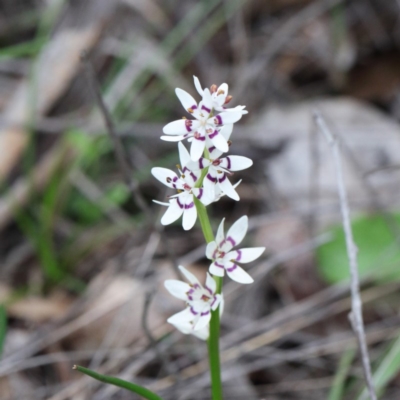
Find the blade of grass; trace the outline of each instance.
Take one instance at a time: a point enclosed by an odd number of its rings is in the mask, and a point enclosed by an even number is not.
[[[5,305],[0,305],[0,359],[3,351],[6,334],[7,328],[7,317],[6,310],[4,306]]]
[[[390,381],[397,376],[400,370],[400,335],[396,340],[392,342],[383,358],[376,369],[373,375],[373,379],[377,392],[382,395]],[[368,399],[368,394],[365,389],[358,398],[357,400],[364,400]]]
[[[156,394],[147,389],[143,387],[121,379],[105,375],[102,375],[91,370],[77,365],[76,364],[73,368],[99,381],[119,387],[128,390],[137,394],[149,400],[162,400],[162,398]]]
[[[350,349],[345,351],[341,358],[331,389],[328,396],[328,400],[341,400],[344,392],[344,387],[349,370],[356,353],[355,349]]]

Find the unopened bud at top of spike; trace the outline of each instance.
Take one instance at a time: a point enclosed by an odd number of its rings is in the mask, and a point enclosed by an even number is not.
[[[224,104],[227,104],[232,100],[233,96],[229,95],[228,95],[225,100]]]
[[[216,84],[212,84],[214,85],[211,85],[210,90],[211,94],[216,92],[218,88]]]

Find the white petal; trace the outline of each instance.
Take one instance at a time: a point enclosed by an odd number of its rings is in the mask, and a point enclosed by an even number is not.
[[[239,111],[235,111],[231,110],[230,111],[226,111],[221,113],[216,116],[215,117],[215,118],[218,122],[219,125],[232,124],[240,120],[242,116],[242,112],[238,110]]]
[[[184,230],[190,230],[194,225],[196,221],[197,217],[197,211],[195,205],[193,204],[194,205],[190,208],[184,210],[183,215],[182,225]]]
[[[199,105],[199,111],[202,112],[205,117],[207,117],[210,112],[211,112],[213,104],[213,102],[211,94],[208,88],[205,88],[203,92],[203,98]]]
[[[228,245],[229,242],[229,248],[224,246],[224,251],[227,252],[235,246],[239,245],[242,241],[246,234],[248,229],[248,218],[247,216],[243,216],[236,221],[227,232],[226,241]]]
[[[224,224],[225,218],[223,218],[218,228],[216,236],[216,243],[220,246],[222,245],[225,239],[224,228]]]
[[[183,135],[187,134],[196,130],[199,125],[199,122],[197,121],[185,119],[182,119],[171,122],[163,127],[163,133],[169,135]]]
[[[228,169],[230,171],[238,171],[246,169],[253,165],[253,161],[250,159],[246,157],[240,156],[230,156],[223,158],[221,163],[221,167]]]
[[[191,145],[190,154],[193,161],[198,161],[203,154],[205,146],[205,140],[202,140],[194,139]]]
[[[170,205],[170,203],[163,202],[156,200],[152,200],[153,202],[160,205],[167,206],[169,207]]]
[[[195,275],[190,272],[185,268],[183,266],[179,266],[178,268],[185,277],[192,285],[196,285],[201,286],[200,282],[199,281]]]
[[[207,326],[202,329],[198,330],[194,330],[191,332],[190,333],[195,336],[202,340],[207,340],[209,336],[209,326]]]
[[[233,280],[239,283],[245,284],[249,284],[254,282],[253,278],[239,266],[235,264],[233,264],[228,267],[227,265],[226,271],[229,277]]]
[[[177,203],[177,199],[172,199],[174,200],[170,200],[170,205],[165,213],[161,219],[161,224],[164,225],[168,225],[180,218],[180,217],[183,213],[183,209],[181,209]]]
[[[178,142],[184,139],[187,136],[183,135],[175,136],[162,136],[159,138],[165,141],[174,142]]]
[[[227,140],[221,135],[221,133],[216,130],[210,135],[209,136],[213,144],[216,148],[224,153],[229,151],[229,148]]]
[[[218,295],[220,296],[220,301],[219,308],[220,316],[222,315],[224,308],[224,298],[222,294]]]
[[[189,153],[186,148],[181,141],[179,144],[178,142],[178,148],[181,166],[183,168],[191,161],[191,157],[190,157]]]
[[[194,324],[193,330],[201,330],[205,328],[209,323],[211,318],[211,312],[209,307],[207,305],[202,312],[203,313],[206,315],[201,315],[198,319]]]
[[[213,259],[214,252],[216,251],[217,247],[217,245],[215,241],[208,243],[206,249],[206,257],[211,260]]]
[[[213,275],[217,276],[222,277],[224,276],[225,270],[224,265],[220,263],[220,260],[217,260],[211,264],[209,268],[209,272]]]
[[[226,175],[225,173],[223,178],[219,178],[218,182],[219,186],[226,195],[232,199],[236,201],[237,201],[241,200],[238,194],[229,180]]]
[[[180,189],[184,188],[183,187],[182,183],[174,172],[168,169],[160,167],[155,167],[151,169],[151,171],[152,175],[158,180],[165,185],[171,188]]]
[[[212,182],[206,177],[203,182],[203,186],[206,193],[206,195],[210,200],[210,204],[215,198],[215,183]]]
[[[233,124],[225,124],[220,130],[221,135],[228,141],[229,140],[233,130]]]
[[[197,103],[193,97],[187,92],[179,88],[175,88],[175,92],[185,110],[195,110],[197,107]]]
[[[170,294],[177,298],[182,300],[187,301],[188,297],[187,298],[187,293],[190,289],[190,286],[186,283],[181,281],[175,280],[166,280],[164,283],[165,288],[169,291]]]
[[[189,307],[187,307],[187,308],[180,312],[173,315],[169,318],[168,317],[167,322],[172,324],[175,325],[184,325],[191,321],[193,321],[195,317],[191,312]]]
[[[200,96],[204,95],[203,94],[203,90],[200,83],[199,79],[195,76],[193,76],[194,80],[194,84],[196,89]]]
[[[218,87],[217,92],[224,92],[216,96],[216,101],[219,106],[223,106],[224,103],[228,94],[228,86],[225,82]]]
[[[231,260],[235,260],[238,262],[243,263],[247,263],[251,262],[260,257],[263,252],[265,251],[265,247],[256,247],[252,248],[245,248],[237,250],[232,251],[226,254],[224,258]]]
[[[214,312],[217,309],[220,304],[222,299],[222,295],[218,294],[216,294],[215,297],[216,298],[214,303],[211,308]]]
[[[215,293],[217,288],[216,283],[214,279],[211,275],[207,273],[206,279],[205,288],[207,288],[212,292],[209,294],[213,294]]]

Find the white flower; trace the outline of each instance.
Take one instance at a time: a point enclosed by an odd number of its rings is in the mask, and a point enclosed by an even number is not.
[[[242,269],[237,263],[248,263],[253,261],[261,255],[266,247],[249,248],[245,248],[237,250],[231,250],[241,243],[248,229],[248,220],[247,216],[243,216],[232,225],[227,234],[226,239],[224,233],[224,218],[218,229],[216,237],[216,241],[211,242],[207,245],[206,252],[206,257],[213,261],[209,270],[211,274],[218,276],[224,276],[225,270],[231,279],[240,283],[248,284],[254,281],[249,274]]]
[[[216,85],[212,85],[210,89],[212,100],[212,106],[214,110],[219,111],[239,111],[243,114],[247,114],[249,112],[246,110],[244,110],[245,106],[238,106],[232,109],[225,109],[224,105],[228,104],[233,97],[228,95],[228,86],[225,82],[218,87]],[[194,82],[197,92],[202,96],[204,95],[204,91],[201,86],[199,79],[194,75]]]
[[[182,225],[185,230],[190,230],[194,225],[197,218],[197,210],[194,203],[193,196],[200,200],[205,205],[210,204],[214,199],[209,197],[204,188],[198,188],[194,187],[199,177],[194,172],[185,167],[180,171],[180,176],[171,170],[159,167],[155,167],[150,171],[154,177],[162,183],[169,187],[178,190],[177,194],[170,196],[168,203],[153,201],[157,203],[168,207],[161,220],[162,225],[167,225],[172,223],[178,219],[183,215]],[[179,150],[181,165],[187,165],[190,157],[183,145],[179,142]]]
[[[206,283],[203,287],[195,276],[180,265],[179,268],[189,282],[189,283],[176,280],[166,280],[164,284],[167,290],[174,296],[186,302],[187,306],[184,310],[170,317],[167,321],[175,326],[184,333],[191,333],[198,332],[200,336],[205,336],[204,334],[208,331],[208,327],[211,317],[211,311],[215,311],[220,305],[222,310],[222,295],[216,293],[216,281],[207,273]]]
[[[227,177],[232,174],[232,171],[238,171],[246,169],[253,165],[253,161],[247,157],[239,156],[228,156],[223,158],[219,158],[223,153],[210,143],[207,144],[209,154],[209,158],[201,157],[197,162],[193,161],[189,161],[186,167],[195,172],[208,168],[207,174],[203,181],[203,185],[209,197],[215,199],[222,193],[236,201],[240,200],[239,196],[234,187]],[[233,125],[228,125],[221,128],[221,133],[225,138],[228,141],[232,131]]]
[[[202,97],[202,101],[198,104],[192,96],[184,90],[177,88],[175,91],[184,108],[196,119],[193,120],[183,119],[172,122],[163,127],[163,131],[167,136],[162,136],[161,139],[169,141],[180,141],[186,138],[191,138],[192,142],[190,152],[192,158],[195,162],[201,157],[205,148],[207,138],[210,139],[214,146],[222,152],[227,152],[229,147],[227,142],[220,132],[221,127],[227,124],[233,124],[242,118],[243,110],[240,106],[228,111],[220,112],[222,113],[213,116],[213,99],[209,89],[204,89]]]

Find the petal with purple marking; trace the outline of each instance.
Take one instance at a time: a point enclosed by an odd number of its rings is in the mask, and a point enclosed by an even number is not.
[[[203,154],[205,146],[205,142],[204,137],[198,139],[196,138],[195,137],[191,145],[190,154],[193,161],[198,161]]]
[[[216,276],[223,277],[225,272],[225,269],[224,264],[221,263],[217,261],[215,261],[210,265],[209,270],[210,273]]]
[[[248,218],[247,216],[243,216],[236,221],[235,222],[230,228],[227,233],[227,241],[229,244],[229,246],[224,246],[224,251],[227,252],[235,246],[239,245],[241,243],[245,236],[247,232],[248,228]]]
[[[175,88],[175,92],[180,101],[182,105],[189,113],[193,113],[193,111],[197,109],[197,103],[193,97],[187,92],[179,88]]]
[[[214,146],[219,150],[224,153],[229,151],[229,148],[227,140],[223,137],[217,129],[213,132],[214,133],[209,134],[209,137]]]
[[[221,160],[221,167],[228,169],[230,171],[238,171],[246,169],[253,165],[253,161],[249,158],[241,156],[229,156],[222,159]]]
[[[188,205],[188,208],[185,208],[183,215],[182,224],[184,230],[190,230],[194,225],[196,221],[197,217],[197,212],[196,208],[193,203]]]
[[[229,110],[231,111],[226,111],[219,114],[214,117],[215,118],[215,122],[219,124],[219,125],[232,124],[240,120],[242,116],[242,112],[238,110],[237,111]]]
[[[195,131],[197,129],[199,125],[199,121],[186,119],[182,119],[174,121],[173,121],[163,127],[163,133],[169,135],[184,135],[191,132]]]
[[[213,102],[211,94],[208,88],[205,88],[203,92],[203,96],[202,100],[199,105],[199,111],[203,114],[203,118],[207,118],[211,111],[213,107]]]
[[[235,264],[231,263],[228,263],[230,264],[226,266],[226,271],[228,276],[233,280],[239,283],[244,284],[249,284],[254,282],[254,279],[245,271],[239,266]]]
[[[213,242],[208,243],[206,249],[206,257],[211,260],[213,260],[215,255],[216,254],[214,254],[218,247],[215,241],[211,241]]]
[[[232,251],[227,254],[226,254],[225,258],[231,260],[236,260],[237,262],[244,263],[248,263],[253,261],[260,257],[263,252],[265,251],[265,247],[255,247],[253,248],[245,248],[237,250]]]
[[[187,301],[188,298],[187,293],[190,289],[190,286],[186,283],[181,281],[175,280],[166,280],[164,283],[165,288],[169,291],[170,294],[177,298],[182,300]]]
[[[158,180],[165,185],[171,188],[178,189],[183,189],[183,186],[181,181],[177,175],[172,171],[168,169],[160,167],[154,167],[151,171],[152,175]]]
[[[170,201],[170,205],[166,211],[161,219],[161,224],[164,225],[168,225],[176,221],[176,220],[180,218],[183,213],[183,209],[179,207],[177,199],[173,199],[171,200]]]
[[[193,328],[195,331],[204,329],[209,323],[211,318],[211,312],[209,306],[205,306],[201,312],[201,315],[195,323]]]

